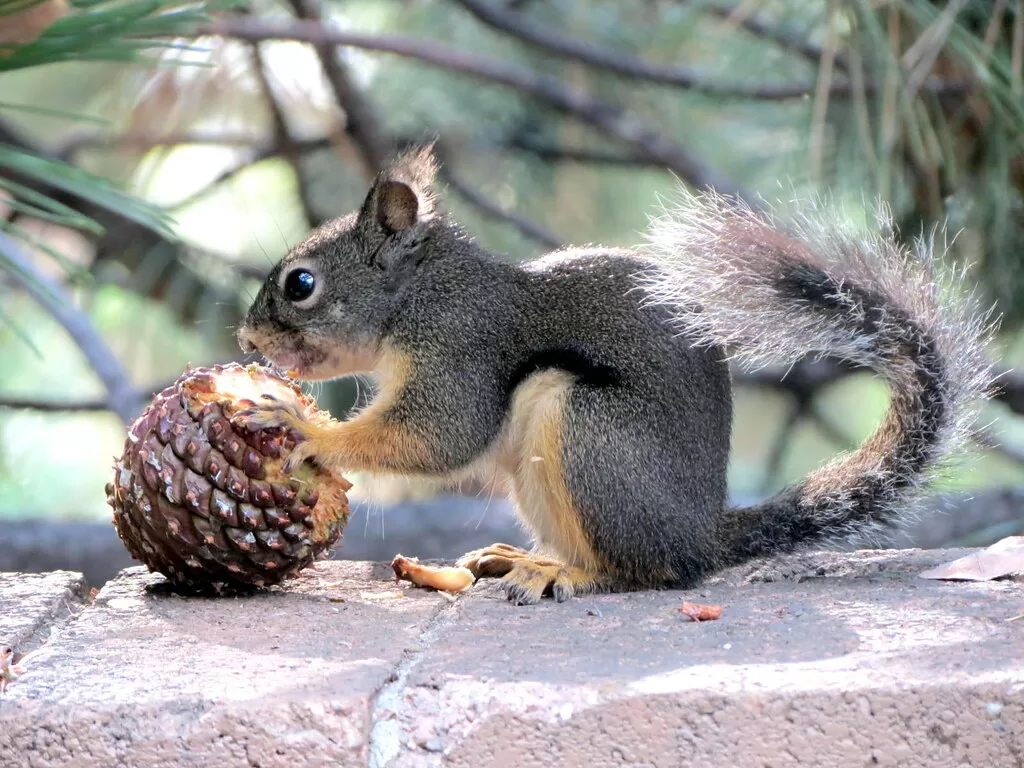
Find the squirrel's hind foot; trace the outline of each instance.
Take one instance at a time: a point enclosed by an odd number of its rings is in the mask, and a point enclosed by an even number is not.
[[[530,553],[525,550],[505,544],[495,544],[488,547],[470,552],[457,560],[456,567],[466,567],[478,578],[501,578],[500,586],[509,601],[516,605],[529,605],[538,603],[543,596],[551,596],[558,602],[563,602],[574,596],[587,594],[597,591],[597,577],[584,569],[568,566],[557,560]]]

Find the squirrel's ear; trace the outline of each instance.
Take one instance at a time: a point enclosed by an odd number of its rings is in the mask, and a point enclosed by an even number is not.
[[[434,216],[435,210],[434,180],[437,168],[432,146],[427,146],[403,154],[379,174],[360,211],[359,224],[381,230],[387,235],[406,231]]]
[[[410,229],[417,223],[419,216],[419,201],[415,191],[407,183],[391,180],[383,180],[375,186],[376,195],[375,206],[377,223],[389,234]]]

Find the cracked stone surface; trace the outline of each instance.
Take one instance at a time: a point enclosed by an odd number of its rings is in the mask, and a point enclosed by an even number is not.
[[[0,573],[0,647],[15,647],[23,653],[34,648],[47,638],[52,629],[81,609],[87,596],[88,588],[81,574],[64,571],[55,571],[41,574]]]
[[[449,603],[437,594],[419,592],[396,598],[387,566],[359,563],[312,568],[286,588],[247,598],[181,598],[161,589],[163,578],[134,567],[104,587],[88,610],[58,632],[52,641],[31,656],[25,672],[0,702],[0,766],[146,766],[353,766],[366,764],[372,698],[436,613]]]
[[[1024,621],[1006,621],[1024,611],[1024,580],[939,583],[916,575],[968,550],[810,553],[735,569],[694,590],[599,596],[527,607],[510,606],[487,581],[456,599],[394,582],[386,564],[322,562],[286,587],[248,598],[180,598],[161,589],[162,579],[132,568],[103,588],[92,605],[76,615],[52,615],[52,639],[26,661],[24,673],[0,700],[0,766],[58,766],[413,766],[847,766],[1024,766]],[[694,623],[675,609],[685,600],[723,605],[719,621]],[[8,576],[0,578],[0,607],[40,615],[37,600],[9,599]]]

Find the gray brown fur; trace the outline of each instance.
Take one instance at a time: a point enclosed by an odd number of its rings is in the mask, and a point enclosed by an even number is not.
[[[383,342],[408,354],[414,372],[389,414],[437,448],[430,462],[414,471],[448,476],[478,461],[500,437],[515,388],[534,373],[554,367],[575,377],[562,430],[564,479],[590,544],[606,566],[594,588],[609,589],[686,586],[728,563],[843,537],[871,534],[903,520],[922,485],[964,436],[989,379],[982,352],[986,330],[970,303],[946,299],[936,288],[926,247],[912,257],[883,234],[870,242],[831,223],[791,229],[717,197],[689,195],[652,226],[650,245],[632,252],[597,248],[564,250],[521,265],[495,258],[434,207],[433,158],[425,151],[404,156],[380,176],[360,212],[326,226],[297,247],[270,275],[244,325],[269,333],[274,350],[260,350],[285,365],[310,362],[332,345],[376,348]],[[764,504],[748,509],[728,510],[726,480],[733,410],[726,349],[747,362],[788,362],[808,353],[827,353],[875,368],[893,387],[892,407],[882,426],[858,451],[829,465]],[[313,309],[291,307],[281,296],[280,278],[297,263],[314,265],[324,292]],[[393,232],[388,222],[408,219],[409,227]],[[381,186],[397,180],[393,195]]]
[[[836,220],[827,211],[808,205],[784,223],[720,196],[683,194],[652,223],[647,253],[662,266],[645,281],[650,304],[677,308],[675,323],[701,345],[730,348],[737,360],[750,365],[792,362],[805,355],[826,354],[874,369],[888,382],[891,393],[890,409],[874,434],[858,450],[839,458],[763,504],[727,513],[725,531],[730,561],[788,550],[808,542],[877,540],[888,529],[910,521],[922,490],[968,439],[980,403],[987,397],[992,374],[983,351],[994,328],[962,289],[959,275],[940,272],[932,239],[919,239],[912,250],[897,244],[886,210],[879,211],[877,232],[868,235]],[[696,305],[703,309],[695,314],[682,308]]]

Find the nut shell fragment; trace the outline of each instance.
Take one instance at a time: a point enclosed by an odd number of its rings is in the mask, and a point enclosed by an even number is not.
[[[716,620],[721,617],[723,610],[722,606],[714,605],[706,605],[684,602],[677,610],[690,618],[694,621],[701,621]]]
[[[475,583],[475,578],[469,569],[456,567],[439,567],[420,564],[417,558],[407,558],[398,553],[393,560],[391,564],[397,580],[406,580],[417,586],[432,588],[441,591],[458,593],[466,590]]]

